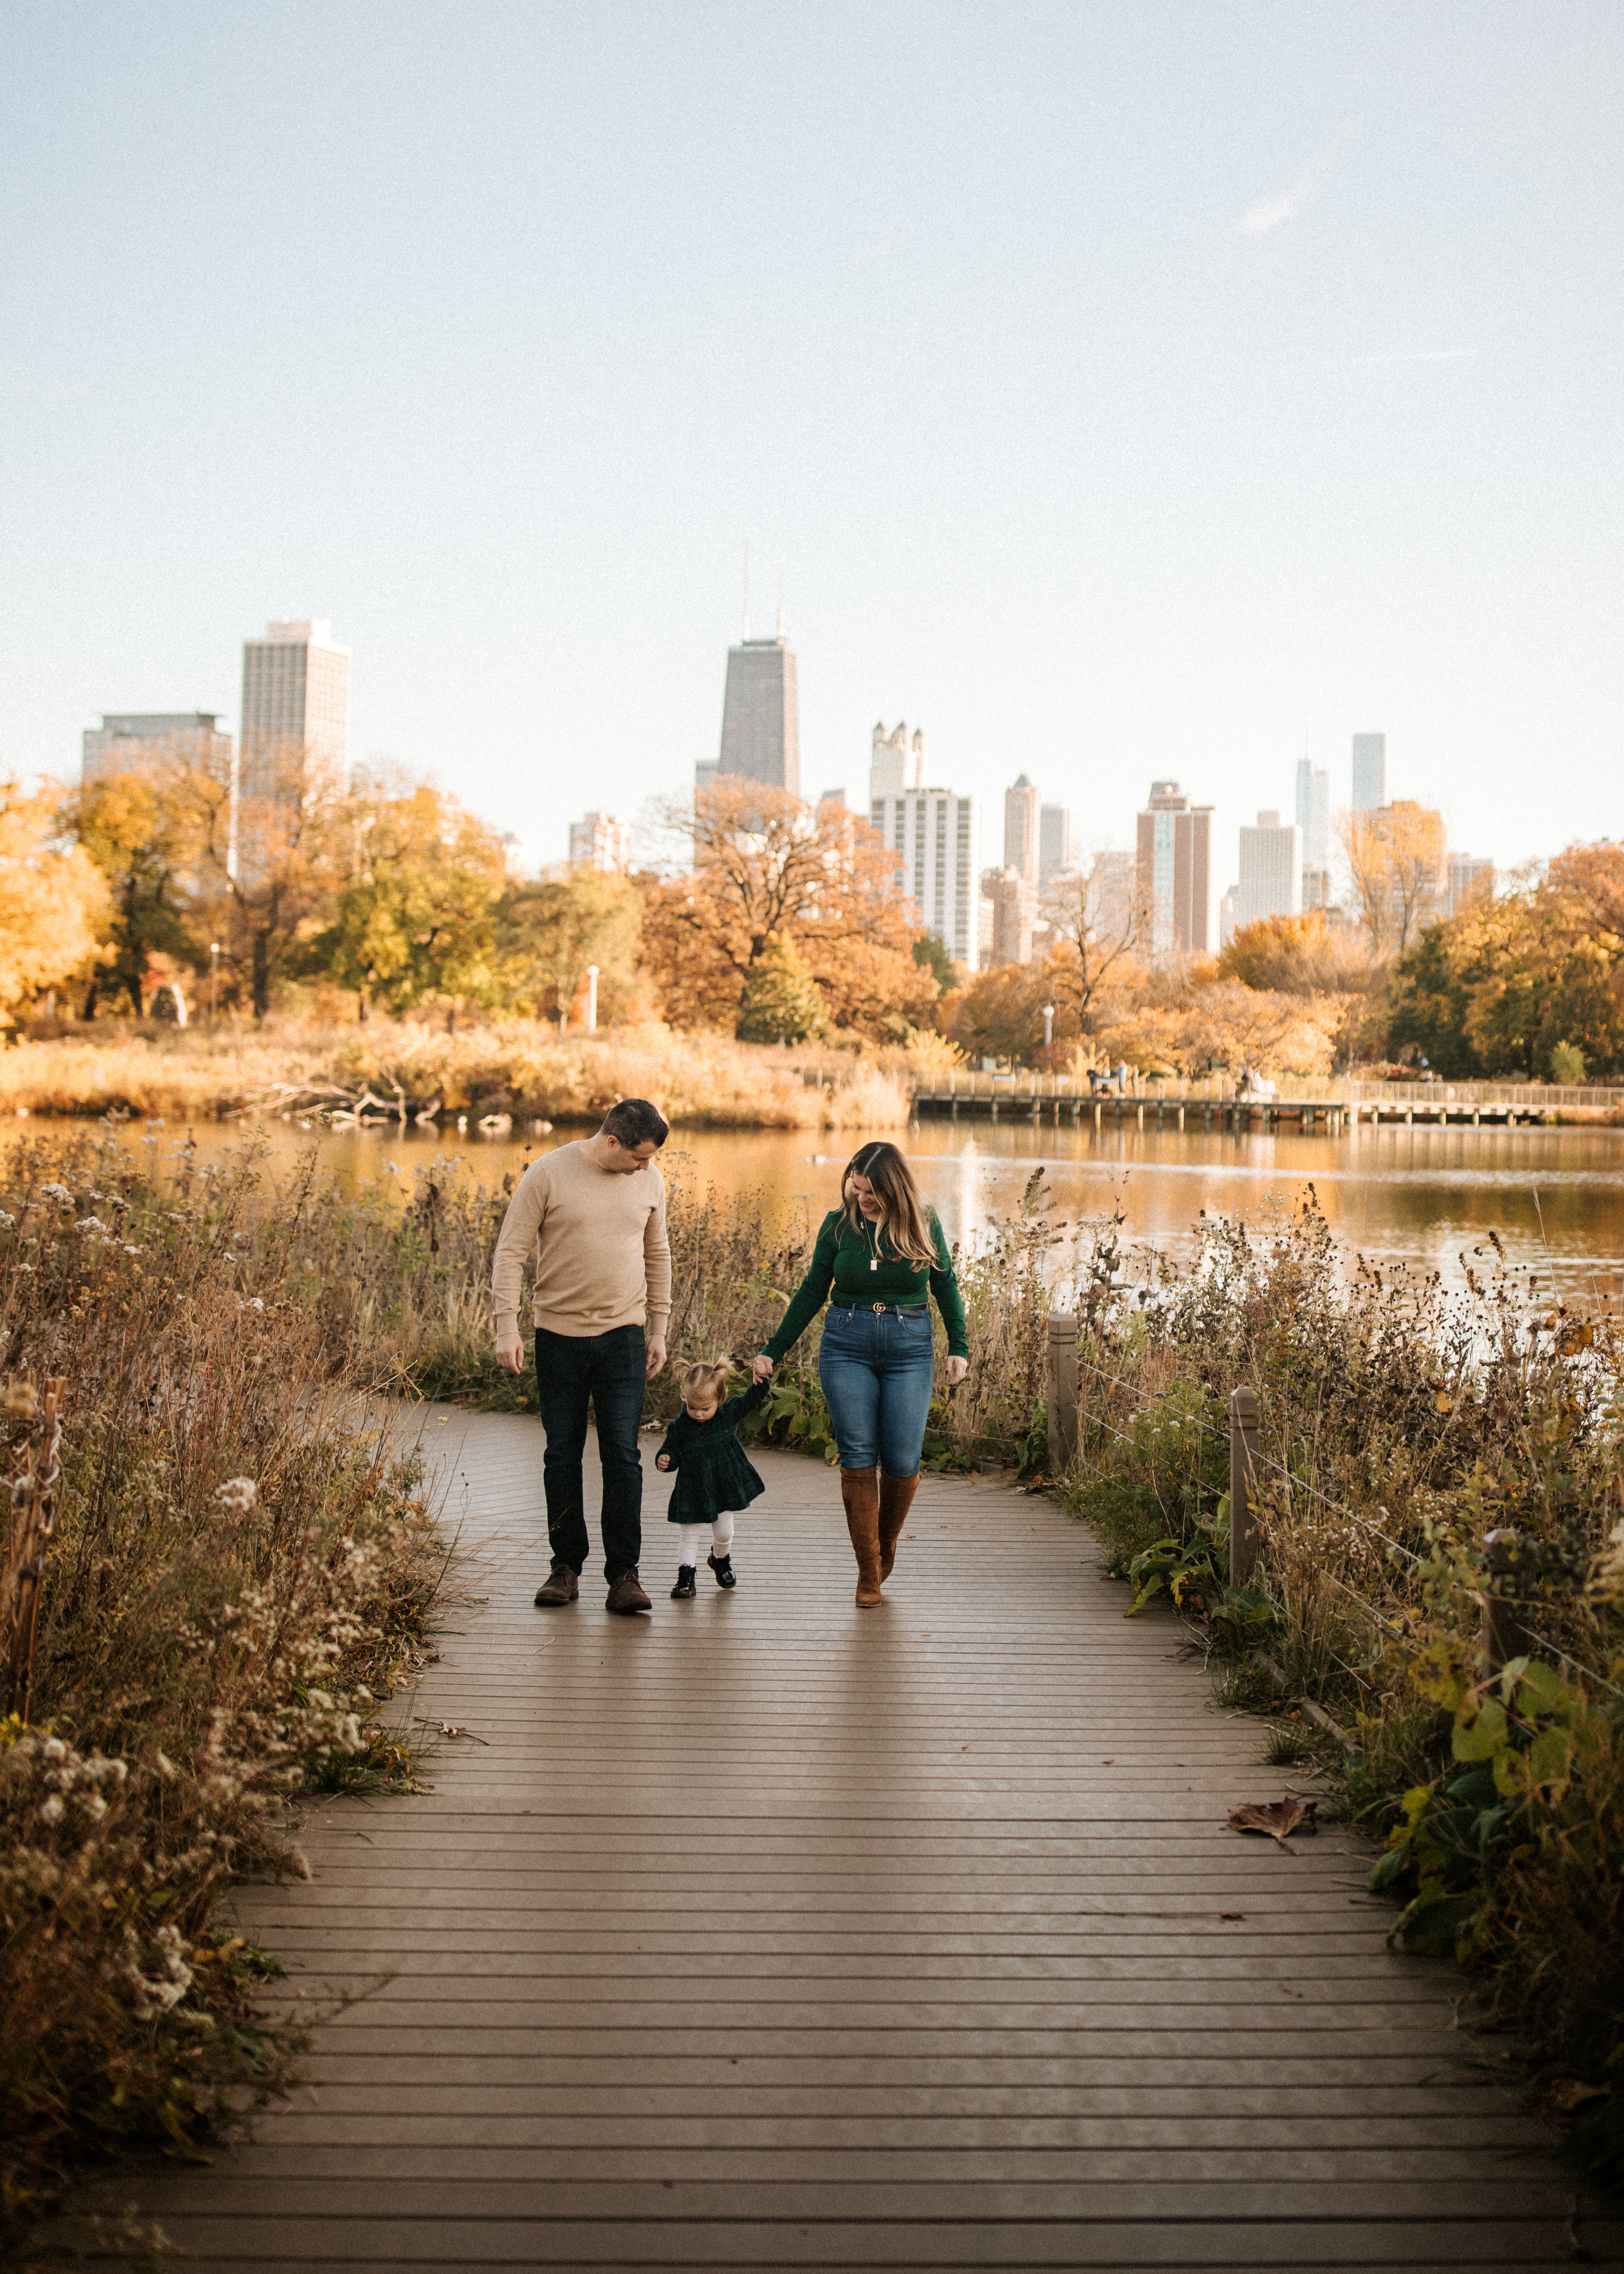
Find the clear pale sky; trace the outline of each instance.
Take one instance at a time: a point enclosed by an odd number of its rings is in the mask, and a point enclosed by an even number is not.
[[[989,858],[1001,847],[1001,789],[1020,769],[1078,811],[1085,841],[1125,843],[1153,773],[1220,806],[1229,882],[1235,825],[1265,804],[1289,809],[1304,741],[1344,802],[1352,732],[1386,728],[1389,792],[1443,803],[1455,843],[1508,862],[1624,826],[1624,9],[1586,0],[1019,4],[560,4],[11,0],[0,19],[0,765],[74,778],[81,729],[108,709],[237,709],[241,641],[271,617],[325,615],[353,652],[351,752],[421,766],[549,861],[588,805],[630,816],[716,750],[747,528],[754,545],[756,630],[771,629],[780,555],[801,684],[802,786],[864,794],[872,722],[923,724],[932,779],[982,795]]]

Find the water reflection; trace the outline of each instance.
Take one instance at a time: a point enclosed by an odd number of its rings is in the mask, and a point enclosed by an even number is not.
[[[1624,1292],[1624,1130],[1381,1127],[1341,1136],[1019,1126],[926,1120],[903,1137],[926,1193],[954,1239],[1015,1209],[1031,1171],[1041,1164],[1059,1216],[1072,1221],[1120,1206],[1130,1238],[1186,1254],[1199,1210],[1260,1219],[1272,1202],[1290,1203],[1312,1180],[1334,1232],[1347,1248],[1383,1262],[1403,1261],[1461,1282],[1460,1259],[1496,1231],[1516,1268],[1551,1275],[1562,1291],[1594,1300]],[[811,1229],[837,1199],[839,1171],[857,1142],[845,1133],[677,1132],[665,1153],[667,1178],[722,1193],[758,1188],[774,1211]],[[256,1126],[280,1171],[314,1144],[324,1165],[350,1185],[410,1171],[434,1157],[460,1156],[492,1184],[578,1132],[490,1139],[399,1128],[335,1132],[275,1121]],[[249,1133],[216,1126],[197,1133],[204,1154],[218,1158]],[[157,1133],[167,1153],[183,1133],[173,1127]]]

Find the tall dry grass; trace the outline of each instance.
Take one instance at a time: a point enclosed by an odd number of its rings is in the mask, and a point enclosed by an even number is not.
[[[0,1114],[104,1115],[109,1112],[194,1120],[265,1111],[350,1110],[367,1092],[397,1112],[534,1117],[569,1122],[595,1122],[621,1096],[650,1096],[679,1126],[868,1128],[897,1126],[908,1118],[908,1093],[899,1066],[830,1052],[801,1054],[706,1033],[677,1035],[659,1026],[560,1036],[551,1026],[520,1019],[465,1025],[453,1034],[419,1022],[378,1020],[347,1028],[282,1019],[256,1028],[233,1020],[177,1030],[152,1022],[103,1021],[42,1040],[25,1040],[0,1055]]]
[[[26,1465],[41,1425],[39,1387],[49,1377],[66,1382],[61,1477],[34,1657],[32,1714],[0,1722],[0,2202],[13,2235],[51,2198],[78,2158],[144,2138],[187,2144],[207,2135],[238,2097],[267,2090],[284,2070],[284,2047],[256,2014],[257,1953],[215,1925],[217,1899],[233,1874],[299,1871],[293,1809],[304,1795],[405,1776],[408,1751],[379,1708],[421,1645],[442,1556],[412,1463],[395,1459],[358,1424],[347,1367],[293,1262],[304,1231],[297,1194],[269,1210],[252,1162],[216,1174],[193,1168],[188,1148],[155,1164],[105,1139],[16,1148],[0,1171],[0,1348],[7,1378],[4,1421],[12,1474]]]
[[[1188,1266],[1123,1256],[1109,1227],[1081,1272],[1080,1457],[1064,1486],[1071,1506],[1094,1524],[1139,1605],[1157,1593],[1177,1600],[1194,1638],[1227,1662],[1229,1696],[1267,1706],[1259,1652],[1278,1663],[1291,1698],[1310,1700],[1350,1733],[1350,1754],[1325,1750],[1353,1820],[1387,1843],[1373,1881],[1403,1901],[1395,1932],[1408,1948],[1455,1953],[1478,1986],[1479,2011],[1520,2033],[1558,2112],[1581,2111],[1576,2148],[1598,2171],[1624,2177],[1624,1410],[1613,1323],[1571,1314],[1507,1269],[1491,1242],[1470,1263],[1466,1291],[1450,1295],[1435,1276],[1383,1271],[1341,1258],[1310,1191],[1296,1214],[1258,1227],[1210,1221]],[[1225,1399],[1241,1383],[1261,1401],[1261,1573],[1246,1590],[1228,1585],[1229,1465]],[[1484,1597],[1497,1597],[1522,1638],[1503,1672],[1485,1677],[1479,1644]],[[1492,1532],[1513,1540],[1509,1571],[1491,1571],[1485,1542]]]

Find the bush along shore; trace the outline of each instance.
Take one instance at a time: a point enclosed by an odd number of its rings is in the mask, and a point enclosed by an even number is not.
[[[0,1631],[0,2210],[13,2244],[86,2161],[147,2141],[185,2154],[286,2079],[296,2044],[256,2003],[274,1967],[222,1917],[222,1895],[237,1877],[299,1873],[297,1808],[309,1795],[409,1781],[411,1748],[384,1706],[423,1650],[445,1552],[426,1512],[419,1472],[358,1426],[353,1363],[308,1293],[309,1192],[267,1199],[249,1163],[225,1175],[193,1170],[186,1148],[157,1167],[108,1138],[14,1148],[0,1175],[4,1423],[12,1484]]]
[[[378,1019],[356,1027],[278,1019],[256,1028],[233,1020],[182,1031],[151,1021],[101,1021],[45,1039],[22,1041],[0,1054],[0,1114],[219,1119],[265,1115],[345,1122],[365,1119],[505,1125],[527,1119],[595,1124],[621,1096],[650,1096],[677,1126],[880,1129],[906,1124],[910,1109],[902,1051],[862,1055],[741,1043],[718,1033],[675,1034],[659,1025],[568,1035],[531,1019],[480,1022],[448,1034],[443,1027]]]
[[[1467,1291],[1339,1256],[1311,1191],[1295,1215],[1259,1228],[1214,1221],[1185,1269],[1143,1256],[1130,1269],[1108,1226],[1079,1275],[1079,1456],[1057,1490],[1104,1540],[1112,1570],[1133,1588],[1130,1611],[1170,1600],[1216,1668],[1222,1697],[1276,1717],[1269,1758],[1326,1771],[1346,1818],[1380,1846],[1371,1883],[1399,1904],[1393,1940],[1410,1952],[1451,1954],[1470,1977],[1477,2019],[1501,2029],[1573,2157],[1605,2184],[1624,2182],[1624,1417],[1615,1326],[1548,1301],[1537,1279],[1509,1273],[1492,1239],[1464,1261]],[[1263,1553],[1254,1585],[1229,1586],[1228,1393],[1244,1384],[1260,1402],[1254,1501]],[[1485,1603],[1500,1641],[1485,1655]]]

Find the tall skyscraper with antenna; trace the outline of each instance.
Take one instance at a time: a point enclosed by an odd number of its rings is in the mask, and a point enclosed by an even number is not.
[[[796,657],[786,643],[781,587],[776,634],[771,638],[751,638],[749,627],[748,550],[747,539],[744,602],[741,642],[728,651],[719,755],[715,763],[701,762],[695,772],[699,787],[725,775],[741,778],[800,794]]]

